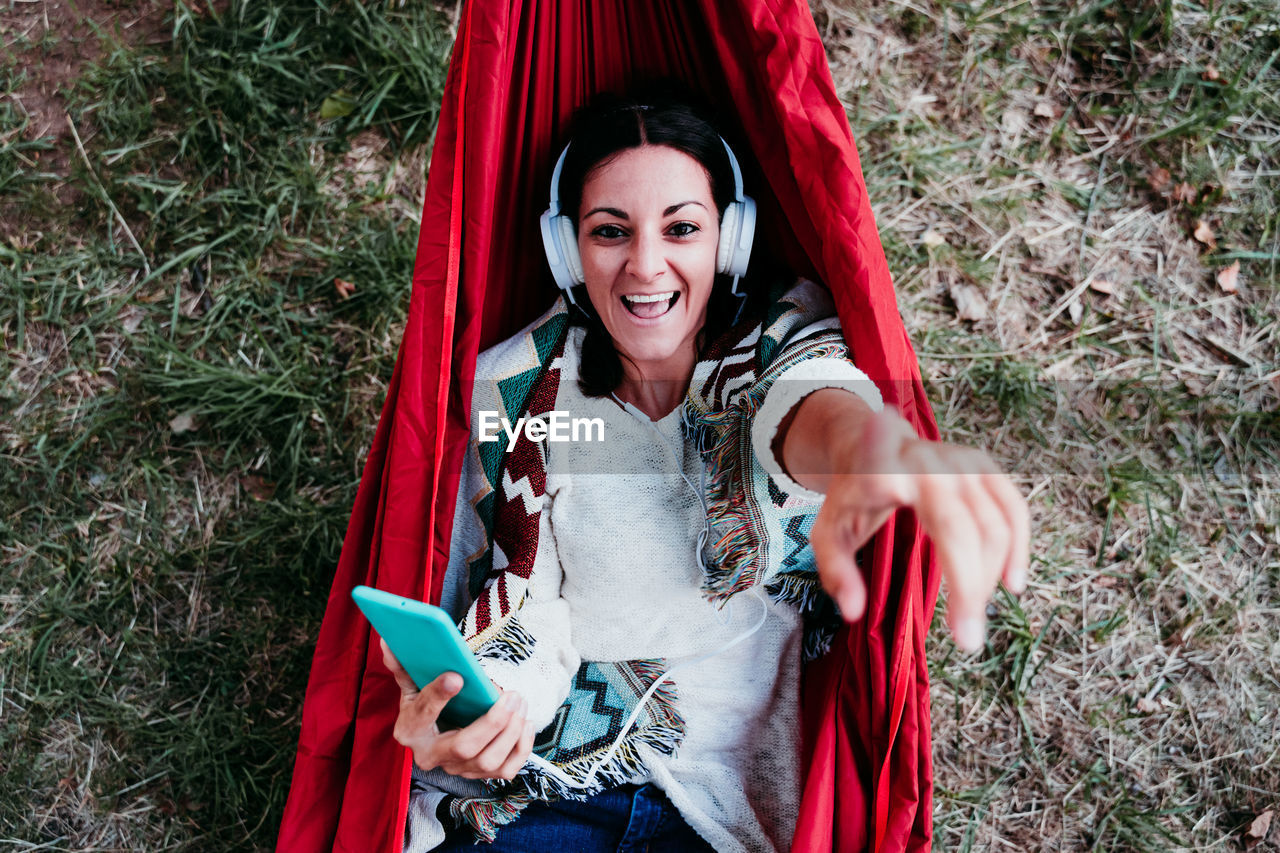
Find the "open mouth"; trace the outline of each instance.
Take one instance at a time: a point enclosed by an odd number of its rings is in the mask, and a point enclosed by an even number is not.
[[[653,294],[639,294],[625,295],[621,297],[622,303],[631,314],[641,319],[655,319],[664,315],[670,311],[679,300],[679,291]]]

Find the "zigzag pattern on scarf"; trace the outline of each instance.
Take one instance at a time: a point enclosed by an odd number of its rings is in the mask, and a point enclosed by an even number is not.
[[[506,441],[473,443],[484,483],[483,496],[475,503],[475,511],[489,546],[468,565],[471,597],[477,600],[482,589],[514,563],[517,575],[523,571],[525,579],[536,550],[537,534],[537,513],[532,516],[535,525],[531,532],[534,547],[526,553],[519,535],[501,533],[502,525],[513,520],[517,527],[528,533],[526,507],[510,505],[514,495],[503,487],[509,478],[514,487],[525,476],[535,478],[526,484],[528,497],[538,500],[545,492],[545,466],[540,448],[522,435],[516,447],[508,454]],[[497,382],[497,415],[513,424],[528,413],[531,405],[538,406],[537,413],[546,413],[553,405],[559,376],[558,361],[562,354],[568,325],[568,312],[563,298],[558,298],[550,310],[521,336],[516,354],[517,363],[504,365],[506,375]],[[483,630],[496,613],[501,618],[504,608],[487,605],[476,631]],[[506,548],[507,560],[495,559],[495,544],[501,553]]]
[[[476,651],[491,646],[514,661],[526,658],[531,652],[535,639],[520,631],[507,631],[507,624],[523,602],[537,551],[540,519],[540,504],[546,489],[546,465],[543,446],[520,431],[513,449],[497,458],[495,467],[483,463],[485,476],[497,497],[485,507],[495,514],[486,526],[492,545],[480,559],[486,566],[484,585],[463,620],[462,632]],[[535,361],[498,383],[503,416],[513,423],[523,416],[537,417],[553,410],[560,377],[559,367],[567,328],[567,313],[554,312],[527,334]]]
[[[766,587],[766,591],[776,600],[791,603],[804,618],[804,630],[802,642],[802,660],[806,662],[816,659],[828,651],[840,623],[839,615],[833,602],[823,588],[816,572],[816,565],[809,539],[815,515],[804,514],[789,517],[782,526],[782,532],[793,547],[784,558],[778,571]],[[770,478],[770,495],[777,491]],[[775,502],[775,506],[781,507],[783,502]]]
[[[451,814],[459,821],[470,825],[478,839],[493,842],[500,827],[514,820],[531,801],[584,800],[603,790],[637,779],[647,773],[639,748],[643,745],[662,755],[673,755],[683,737],[685,722],[676,709],[677,691],[669,679],[656,689],[644,705],[635,723],[612,756],[597,770],[589,786],[573,787],[537,766],[527,763],[514,780],[495,784],[490,796],[458,799],[450,803]],[[666,668],[662,659],[645,659],[621,662],[583,662],[573,681],[573,688],[551,724],[535,738],[535,751],[572,779],[582,782],[611,746],[640,698]]]

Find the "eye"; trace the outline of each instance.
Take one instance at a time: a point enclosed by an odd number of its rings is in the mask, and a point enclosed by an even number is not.
[[[672,235],[678,237],[688,237],[701,230],[698,226],[691,222],[683,221],[674,224],[669,230]]]
[[[612,224],[605,224],[597,227],[591,231],[592,236],[607,240],[616,239],[625,236],[625,232],[617,226]]]

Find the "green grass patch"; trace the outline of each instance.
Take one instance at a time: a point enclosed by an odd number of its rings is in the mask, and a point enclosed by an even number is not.
[[[0,246],[0,329],[7,353],[0,404],[19,415],[0,432],[0,526],[4,540],[4,672],[0,680],[4,795],[0,795],[0,837],[57,849],[264,849],[272,844],[287,790],[311,649],[395,350],[386,345],[405,315],[416,238],[423,149],[433,134],[451,37],[448,19],[428,5],[235,1],[220,12],[174,7],[171,46],[140,50],[117,45],[77,88],[72,110],[86,134],[88,159],[65,177],[86,199],[76,210],[51,210],[46,177],[32,168],[20,118],[0,107],[0,181],[18,206],[46,224],[37,244]],[[335,277],[356,284],[349,299],[334,289]],[[143,251],[124,237],[117,209]]]

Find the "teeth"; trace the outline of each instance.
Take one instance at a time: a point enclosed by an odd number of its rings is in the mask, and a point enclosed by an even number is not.
[[[633,295],[624,295],[623,298],[629,302],[636,303],[649,303],[669,300],[675,295],[675,291],[650,295],[635,294]]]

